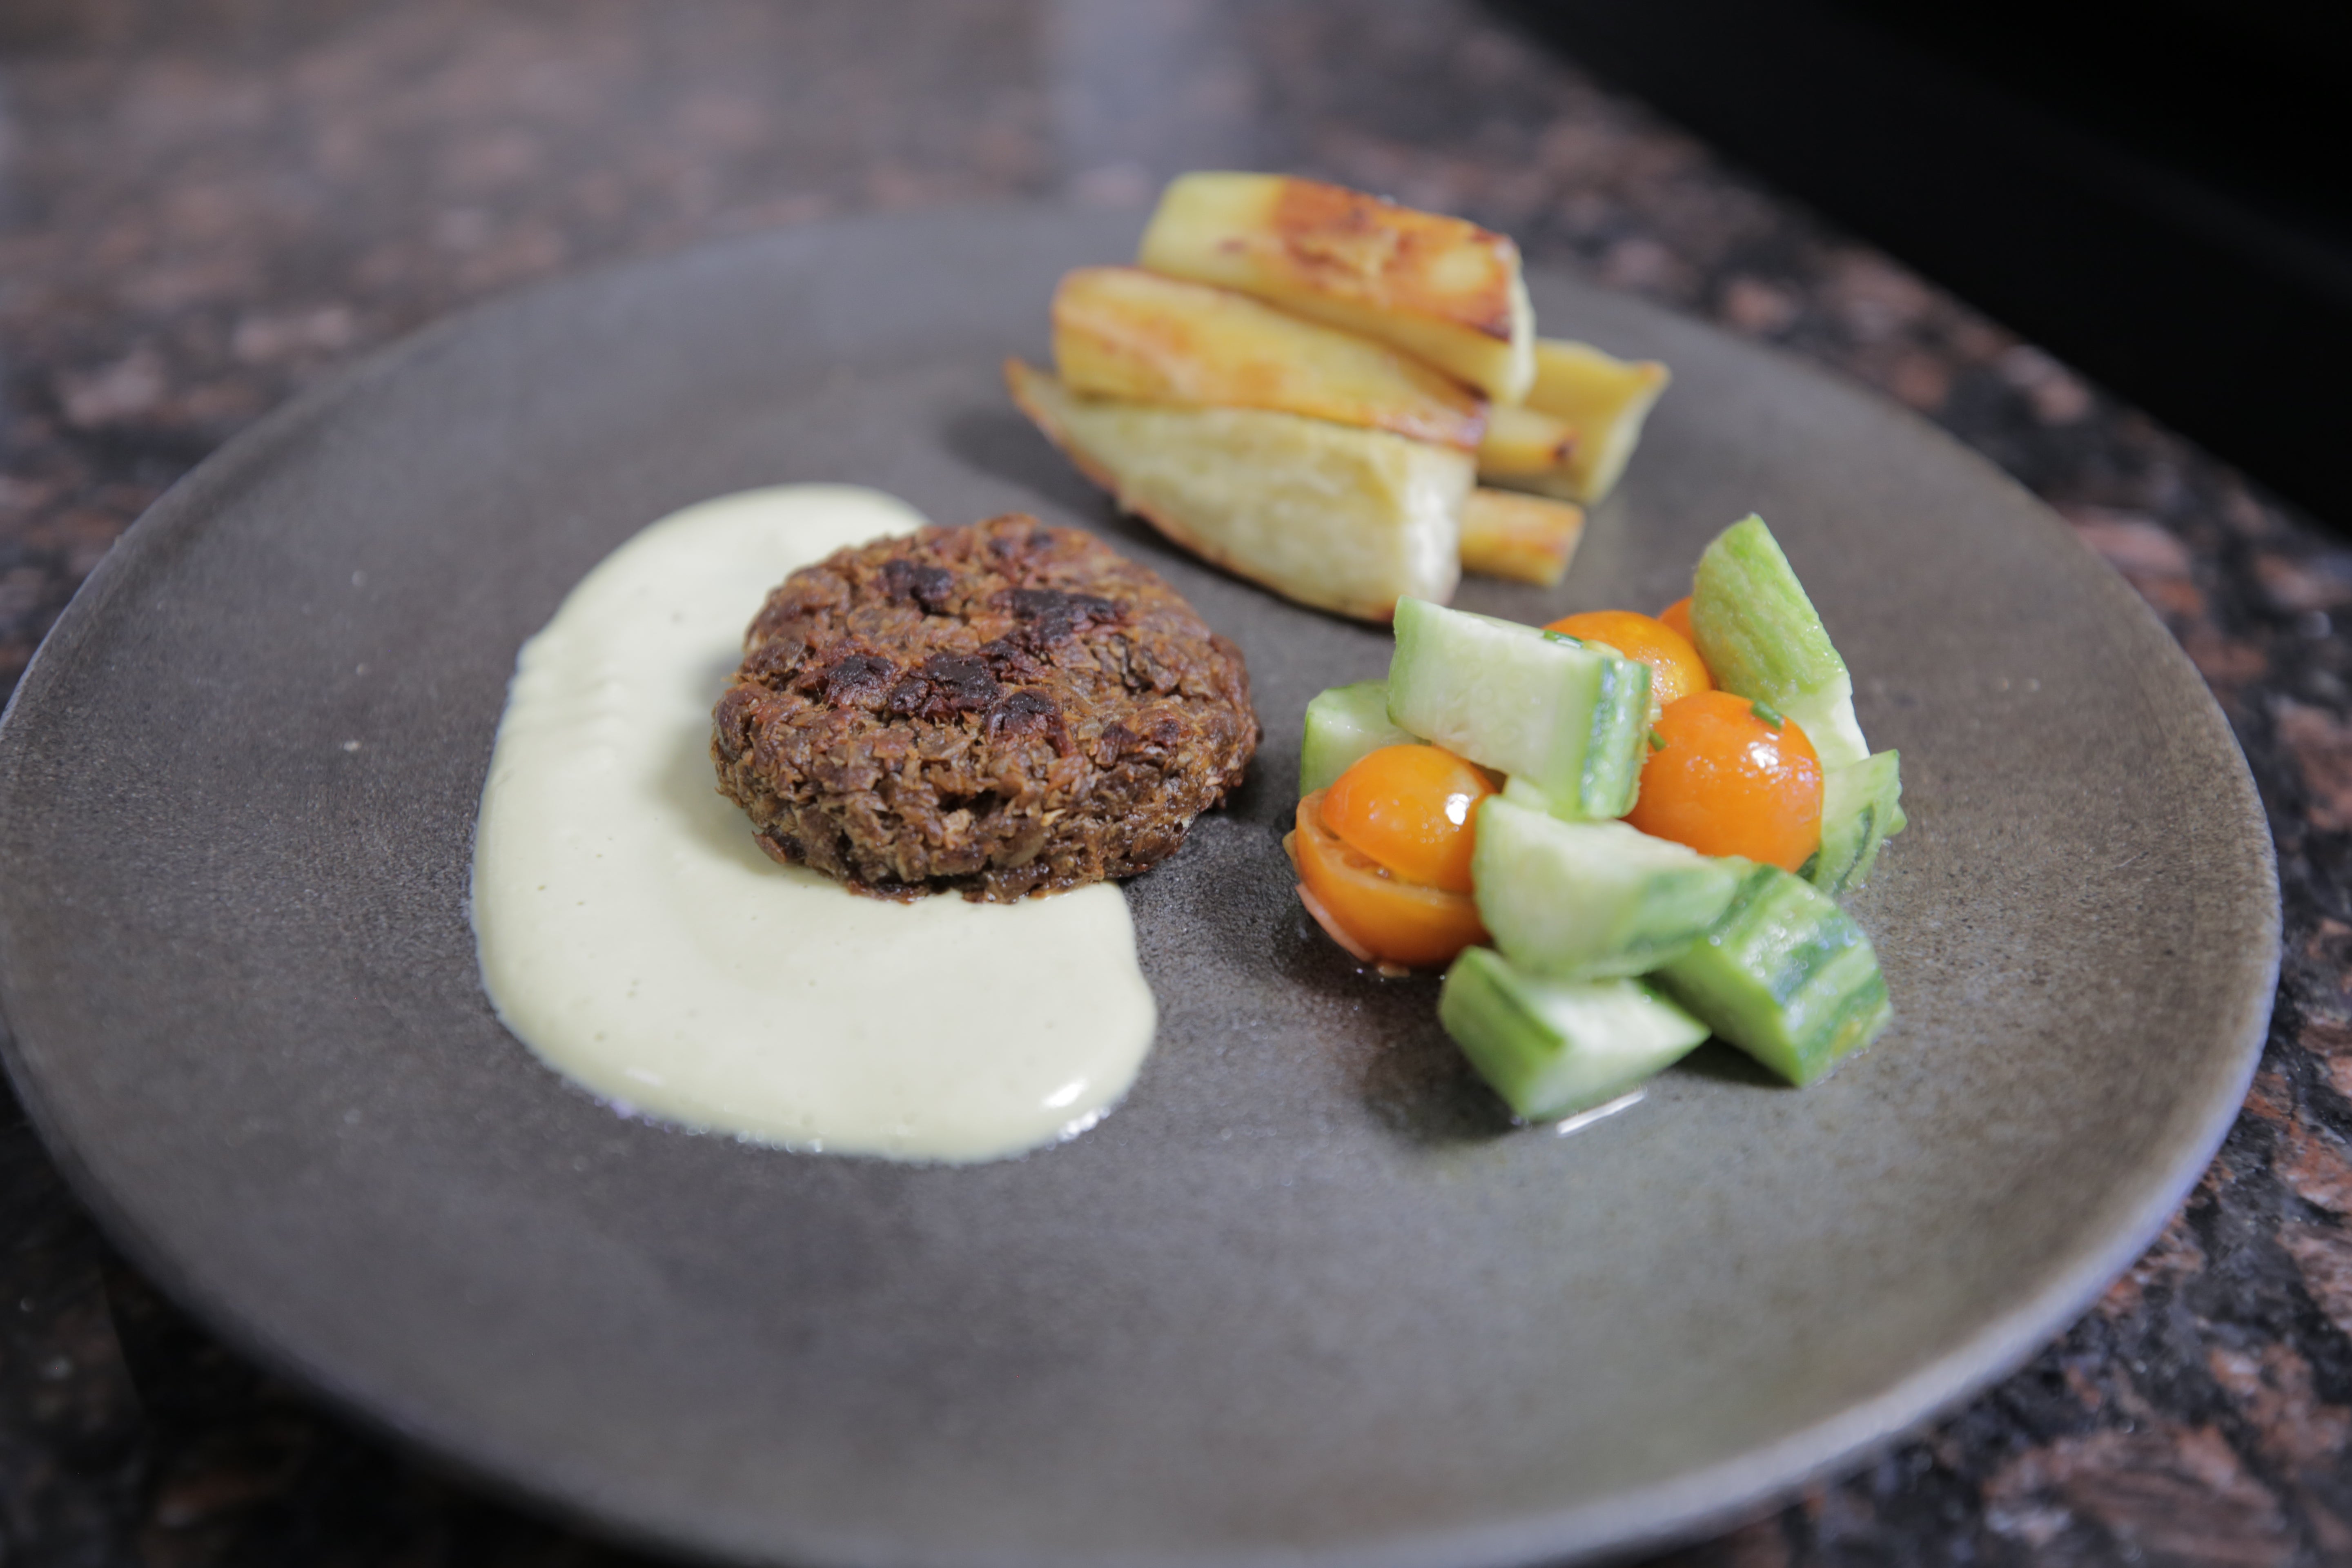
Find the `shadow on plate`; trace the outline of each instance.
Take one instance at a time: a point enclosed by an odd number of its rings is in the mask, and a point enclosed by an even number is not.
[[[1509,1112],[1444,1032],[1436,1016],[1440,975],[1425,971],[1393,979],[1381,977],[1347,953],[1293,900],[1286,928],[1277,932],[1269,956],[1286,981],[1358,1010],[1361,1025],[1349,1047],[1349,1072],[1358,1096],[1385,1129],[1416,1145],[1432,1148],[1486,1142],[1515,1130]]]
[[[1770,1089],[1789,1089],[1793,1087],[1742,1052],[1712,1037],[1669,1070],[1694,1075],[1710,1079]]]
[[[969,408],[951,415],[945,420],[940,434],[945,449],[972,468],[1038,493],[1042,498],[1091,521],[1107,521],[1109,530],[1128,538],[1160,542],[1146,525],[1112,507],[1103,490],[1087,479],[1023,416],[1011,409]]]

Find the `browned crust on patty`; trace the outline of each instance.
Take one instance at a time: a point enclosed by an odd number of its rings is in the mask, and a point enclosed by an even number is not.
[[[838,552],[774,588],[746,636],[746,657],[715,710],[712,752],[721,792],[743,805],[764,848],[782,861],[804,863],[866,892],[898,897],[954,889],[969,898],[1004,900],[1142,871],[1176,850],[1193,818],[1238,785],[1259,737],[1242,658],[1162,578],[1083,533],[1012,513],[961,529],[934,529]]]

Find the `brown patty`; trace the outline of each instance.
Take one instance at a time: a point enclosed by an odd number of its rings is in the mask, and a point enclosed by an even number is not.
[[[1004,900],[1143,870],[1177,850],[1192,820],[1238,785],[1259,737],[1242,657],[1162,579],[1087,535],[1013,513],[961,529],[935,529],[839,552],[774,588],[746,636],[747,655],[714,713],[713,753],[720,791],[746,808],[763,847],[780,860],[805,863],[863,891],[898,896],[956,888],[970,898]]]

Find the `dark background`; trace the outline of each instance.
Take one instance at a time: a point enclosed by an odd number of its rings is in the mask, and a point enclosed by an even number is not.
[[[2352,526],[2352,184],[2343,95],[2352,65],[2352,6],[2252,0],[1982,0],[1927,6],[1895,0],[1511,0],[1507,7],[1536,31],[1767,177],[2340,527]]]

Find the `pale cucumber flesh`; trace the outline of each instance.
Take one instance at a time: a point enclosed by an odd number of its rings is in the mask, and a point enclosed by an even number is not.
[[[1664,992],[1707,1024],[1716,1035],[1800,1087],[1818,1080],[1841,1059],[1867,1045],[1890,1019],[1885,984],[1866,936],[1832,900],[1796,877],[1769,866],[1752,866],[1727,910],[1710,931],[1653,977]]]
[[[1549,795],[1523,776],[1509,775],[1501,793],[1501,797],[1531,811],[1555,816]]]
[[[1390,719],[1403,729],[1479,764],[1526,779],[1562,818],[1604,819],[1621,816],[1633,805],[1647,728],[1649,668],[1605,648],[1519,625],[1407,598],[1399,601],[1395,616],[1396,645],[1388,681]]]
[[[1306,712],[1300,759],[1300,797],[1328,786],[1363,755],[1388,746],[1414,743],[1418,738],[1393,723],[1388,716],[1388,687],[1384,680],[1371,680],[1326,689],[1309,701]]]
[[[1853,708],[1850,682],[1843,676],[1827,689],[1792,697],[1781,711],[1802,730],[1824,768],[1845,766],[1867,758],[1869,751]]]
[[[1677,1060],[1706,1037],[1707,1026],[1639,981],[1560,982],[1524,974],[1493,950],[1473,947],[1461,953],[1446,974],[1439,1004],[1440,1021],[1475,1067],[1518,1117],[1532,1121],[1565,1117],[1619,1097]]]
[[[1517,971],[1568,981],[1647,973],[1675,957],[1712,928],[1741,881],[1742,863],[1709,858],[1616,822],[1565,822],[1504,797],[1489,797],[1479,808],[1472,873],[1477,907],[1495,944]]]

